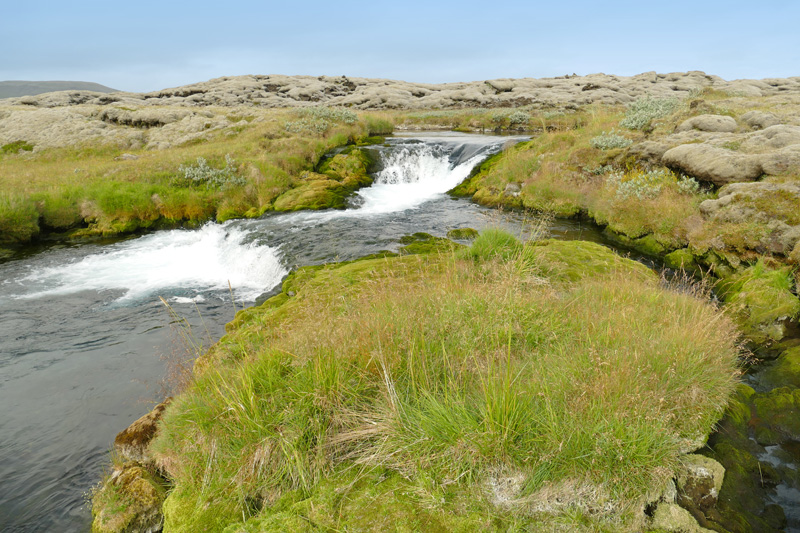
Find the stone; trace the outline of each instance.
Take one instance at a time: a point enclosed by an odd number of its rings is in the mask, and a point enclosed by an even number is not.
[[[664,531],[672,533],[712,533],[710,530],[700,527],[692,515],[686,510],[675,503],[661,503],[657,506],[651,521],[650,528],[654,530]]]
[[[749,126],[754,129],[764,129],[776,125],[781,124],[781,120],[777,116],[772,113],[757,111],[749,111],[741,116],[740,120]]]
[[[779,175],[791,173],[796,173],[800,171],[800,144],[783,147],[782,149],[760,155],[761,166],[764,173],[770,175]]]
[[[715,506],[723,484],[725,469],[720,463],[711,458],[695,454],[688,454],[681,457],[682,463],[677,475],[677,486],[681,500],[690,502],[692,506],[703,512]]]
[[[629,147],[628,153],[642,160],[645,160],[656,164],[660,163],[663,155],[670,147],[668,144],[655,141],[644,141],[640,143],[637,143]]]
[[[741,143],[741,149],[750,152],[761,152],[774,150],[800,144],[800,126],[786,125],[775,125],[759,131],[748,134],[747,138]]]
[[[128,463],[116,469],[92,498],[92,533],[156,533],[162,530],[163,518],[161,509],[166,493],[162,480],[134,463]]]
[[[127,460],[145,465],[154,462],[148,451],[148,446],[157,433],[158,427],[158,423],[164,411],[171,401],[171,398],[168,398],[161,403],[157,405],[148,413],[139,418],[128,427],[117,435],[114,441],[114,450]]]
[[[759,436],[758,430],[755,434],[761,445],[780,444],[791,440],[800,442],[800,389],[789,387],[782,387],[763,393],[756,393],[753,400],[759,419],[759,424],[763,430]]]
[[[736,121],[731,116],[703,114],[686,120],[677,127],[676,132],[680,132],[689,131],[694,129],[709,132],[726,132],[731,133],[736,131],[737,127]]]
[[[800,345],[786,350],[780,354],[773,364],[770,365],[761,372],[761,383],[766,386],[772,388],[789,386],[800,389]]]
[[[705,144],[682,144],[663,153],[662,162],[669,167],[675,168],[689,175],[704,181],[709,181],[717,185],[740,182],[751,181],[761,176],[763,171],[759,155],[743,154]]]

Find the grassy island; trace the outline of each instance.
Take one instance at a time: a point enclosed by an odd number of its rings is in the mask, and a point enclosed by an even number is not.
[[[736,382],[738,353],[734,325],[705,299],[665,287],[650,270],[593,243],[546,241],[523,244],[500,230],[486,230],[468,248],[447,246],[426,254],[393,256],[299,269],[284,282],[283,291],[260,306],[239,312],[225,336],[195,364],[195,382],[168,407],[151,452],[173,486],[163,505],[166,531],[381,531],[572,530],[635,531],[645,524],[644,506],[657,500],[670,484],[684,452],[700,447],[723,411]]]

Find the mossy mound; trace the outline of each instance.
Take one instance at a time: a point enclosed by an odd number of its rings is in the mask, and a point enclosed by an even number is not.
[[[264,531],[274,530],[453,531],[528,529],[641,530],[645,503],[660,493],[674,475],[682,442],[707,435],[733,387],[737,355],[732,324],[706,303],[688,295],[665,291],[646,268],[592,243],[548,241],[526,246],[508,235],[485,236],[491,242],[458,251],[395,256],[300,269],[284,281],[283,291],[256,308],[240,312],[224,338],[201,360],[195,383],[166,410],[159,435],[150,448],[175,485],[163,508],[169,531],[223,530]],[[713,325],[702,329],[691,327],[699,321]],[[430,239],[418,234],[409,245]]]
[[[372,184],[372,179],[367,172],[371,162],[365,151],[353,149],[324,160],[319,166],[316,172],[306,172],[302,174],[298,184],[275,199],[273,209],[277,211],[315,210],[331,208],[336,209],[344,209],[347,205],[347,197],[359,188]]]
[[[764,370],[760,375],[760,381],[764,384],[771,387],[788,386],[800,389],[800,346],[789,349],[780,354],[776,362]]]
[[[478,235],[478,231],[472,228],[457,228],[448,231],[446,236],[450,239],[457,240],[470,240],[475,239]]]
[[[160,531],[162,520],[161,508],[166,494],[163,480],[135,463],[127,463],[117,470],[112,475],[94,495],[92,502],[92,512],[93,518],[92,533],[136,533],[144,531]]]

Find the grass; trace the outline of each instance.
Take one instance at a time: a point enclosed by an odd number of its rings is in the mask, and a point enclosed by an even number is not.
[[[394,128],[391,118],[383,115],[359,115],[351,110],[313,107],[300,110],[249,110],[248,119],[225,131],[211,132],[206,138],[161,150],[131,149],[105,144],[43,149],[34,153],[26,152],[28,144],[13,143],[3,147],[0,157],[0,243],[13,244],[28,242],[42,232],[76,230],[79,236],[128,232],[162,225],[195,224],[210,218],[224,219],[259,215],[273,207],[280,196],[309,182],[304,176],[314,171],[321,158],[333,148],[357,143],[371,134],[387,134]],[[336,207],[342,203],[339,197],[360,186],[348,183],[340,195],[332,195],[322,207]],[[290,125],[299,121],[307,121],[312,126],[297,130]],[[137,159],[120,159],[123,151],[131,152]]]
[[[709,304],[688,294],[665,291],[646,268],[592,243],[546,241],[525,245],[497,230],[482,233],[468,250],[375,259],[300,269],[284,283],[284,292],[261,306],[240,312],[224,338],[195,366],[196,381],[169,408],[153,450],[175,485],[164,506],[169,531],[222,530],[225,526],[247,531],[327,529],[334,530],[494,530],[552,528],[621,531],[641,528],[644,504],[671,480],[682,443],[707,434],[721,414],[735,381],[737,354],[733,325]]]

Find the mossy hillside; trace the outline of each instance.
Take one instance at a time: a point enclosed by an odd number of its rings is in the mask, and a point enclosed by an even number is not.
[[[302,269],[285,281],[282,293],[259,307],[240,313],[229,331],[198,367],[196,383],[170,407],[152,450],[175,484],[164,508],[169,531],[236,530],[382,529],[388,519],[396,530],[499,530],[561,526],[574,529],[634,530],[642,526],[644,503],[670,481],[682,444],[709,432],[734,384],[737,353],[731,324],[704,301],[661,289],[653,273],[594,244],[552,241],[529,247],[500,235],[481,235],[471,249],[374,259]]]
[[[185,224],[192,225],[214,218],[221,221],[236,217],[257,216],[275,208],[276,200],[291,189],[306,188],[292,199],[286,198],[278,206],[287,209],[341,207],[345,196],[371,181],[360,169],[367,155],[352,151],[344,157],[348,162],[322,172],[333,182],[323,189],[317,182],[315,170],[322,157],[334,148],[358,143],[367,138],[369,114],[361,119],[353,112],[321,111],[253,110],[254,120],[237,122],[237,127],[221,132],[210,132],[205,140],[177,145],[163,150],[137,149],[110,144],[46,149],[38,152],[0,153],[0,241],[9,244],[28,242],[43,231],[47,233],[71,231],[77,236],[104,235]],[[202,159],[208,174],[228,168],[229,183],[210,186],[208,182],[186,179],[183,171],[197,166]],[[381,131],[386,132],[392,123],[384,122]]]

